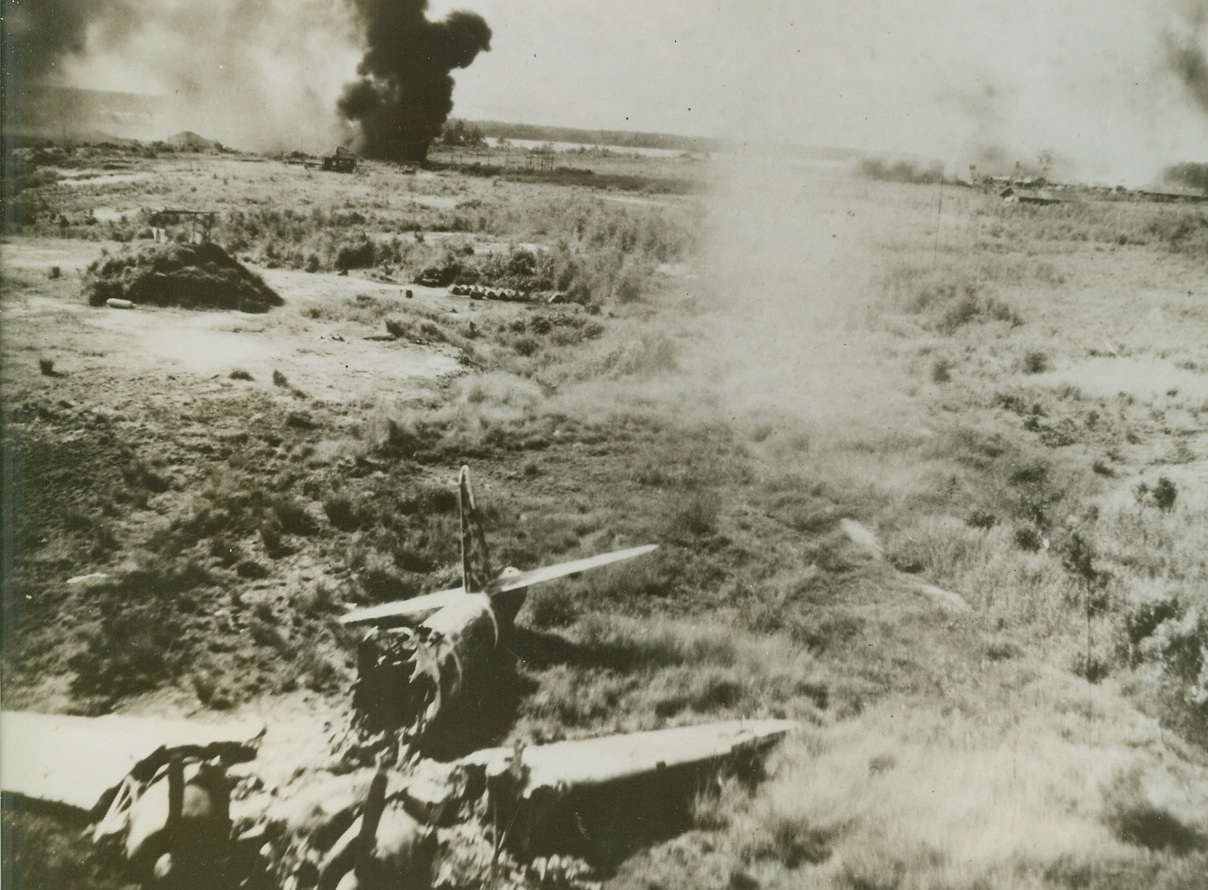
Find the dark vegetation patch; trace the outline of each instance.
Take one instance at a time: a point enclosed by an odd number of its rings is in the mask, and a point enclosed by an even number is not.
[[[1016,538],[1021,549],[1039,550],[1044,536],[1076,509],[1075,504],[1080,492],[1080,477],[1078,472],[1056,460],[1046,451],[1024,440],[1009,438],[1001,433],[959,423],[945,430],[929,449],[933,458],[955,461],[962,471],[943,492],[937,494],[939,505],[955,512],[966,512],[969,526],[987,529],[1008,522],[1017,528]]]
[[[196,245],[168,243],[125,248],[121,253],[101,258],[90,265],[85,274],[84,291],[90,305],[99,306],[112,298],[129,300],[134,303],[200,309],[222,309],[261,313],[284,302],[266,283],[214,243]]]
[[[558,166],[552,169],[542,170],[537,169],[525,170],[493,164],[478,163],[453,165],[430,160],[428,165],[434,169],[454,170],[465,175],[496,178],[507,181],[521,183],[539,183],[590,188],[631,193],[684,195],[699,192],[700,182],[691,177],[661,176],[645,174],[602,173],[583,167]]]
[[[1104,820],[1119,840],[1154,851],[1164,851],[1183,856],[1198,851],[1208,850],[1208,837],[1172,812],[1152,802],[1145,791],[1142,772],[1138,769],[1119,772],[1104,789]]]
[[[476,284],[541,293],[558,290],[568,302],[593,305],[635,301],[648,291],[659,264],[680,262],[690,255],[696,243],[697,231],[679,210],[649,207],[625,207],[583,195],[545,197],[535,206],[516,207],[511,201],[470,199],[450,208],[409,207],[405,210],[356,210],[316,207],[305,210],[267,207],[233,210],[222,217],[214,235],[238,255],[249,254],[270,267],[283,266],[310,271],[365,269],[386,280],[411,280],[427,286]],[[477,251],[469,236],[540,241],[541,248],[514,244],[505,250]],[[459,233],[457,238],[429,239],[424,232]],[[410,237],[383,237],[381,232],[411,230]]]
[[[971,324],[1003,323],[1015,328],[1023,324],[1023,319],[1010,305],[991,293],[987,280],[975,270],[971,271],[946,268],[900,267],[887,278],[886,286],[891,302],[906,312],[923,318],[927,326],[949,336]]]
[[[108,580],[92,588],[89,599],[91,623],[81,634],[80,648],[67,662],[75,674],[73,689],[83,696],[97,696],[110,700],[157,687],[177,675],[188,653],[181,644],[179,625],[182,615],[196,610],[200,605],[193,592],[212,581],[204,568],[190,560],[138,569],[112,581]]]

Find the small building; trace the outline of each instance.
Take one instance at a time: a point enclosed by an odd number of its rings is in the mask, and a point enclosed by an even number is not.
[[[355,154],[342,146],[338,146],[332,154],[324,157],[322,161],[322,169],[327,171],[351,173],[356,171],[358,159]]]

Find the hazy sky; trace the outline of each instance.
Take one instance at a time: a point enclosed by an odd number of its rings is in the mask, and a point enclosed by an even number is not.
[[[466,115],[708,134],[749,132],[811,143],[918,153],[953,159],[995,147],[1032,158],[1044,147],[1113,169],[1152,165],[1154,155],[1204,158],[1208,151],[1208,118],[1167,63],[1167,34],[1193,40],[1194,5],[1163,0],[920,0],[826,0],[743,2],[704,0],[660,4],[633,0],[599,0],[590,4],[520,0],[479,0],[474,5],[496,29],[492,52],[459,76],[458,109]]]
[[[1173,46],[1183,49],[1184,74],[1197,75],[1205,44],[1203,0],[789,0],[593,0],[432,0],[430,18],[462,7],[483,14],[493,31],[492,50],[456,75],[455,116],[578,126],[765,138],[924,155],[961,164],[994,155],[1030,160],[1045,148],[1077,161],[1080,175],[1137,180],[1169,160],[1208,160],[1208,112],[1171,62]],[[175,88],[156,47],[168,45],[187,56],[197,84],[222,77],[216,64],[236,36],[228,32],[211,48],[207,34],[188,24],[238,8],[240,35],[256,35],[259,62],[235,67],[271,79],[274,97],[297,87],[322,104],[334,101],[344,68],[355,65],[354,34],[338,24],[346,7],[338,0],[219,0],[203,5],[172,0],[134,0],[147,8],[138,36],[64,69],[86,83],[171,92]],[[1200,101],[1208,105],[1208,84],[1201,84]]]

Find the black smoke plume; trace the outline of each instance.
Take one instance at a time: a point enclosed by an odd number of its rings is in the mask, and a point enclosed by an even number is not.
[[[457,10],[438,23],[427,20],[427,0],[352,0],[364,28],[366,51],[358,67],[359,78],[346,85],[337,105],[342,117],[360,123],[359,149],[366,155],[385,159],[417,162],[426,159],[429,143],[438,136],[453,107],[451,70],[468,67],[480,52],[490,50],[491,30],[480,15]]]

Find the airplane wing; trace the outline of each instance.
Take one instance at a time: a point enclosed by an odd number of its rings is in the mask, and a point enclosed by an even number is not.
[[[777,741],[799,727],[786,719],[725,722],[551,743],[524,748],[522,758],[529,779],[519,791],[522,797],[558,798],[571,791],[656,774],[670,768],[705,764],[746,751],[754,751]],[[489,777],[509,768],[515,755],[514,747],[478,750],[462,759],[462,763],[486,766]]]
[[[266,727],[257,721],[219,724],[114,715],[92,718],[54,714],[8,711],[0,713],[0,784],[5,791],[90,812],[100,803],[104,795],[137,768],[154,766],[174,751],[212,755],[220,752],[239,760],[251,757]]]
[[[501,576],[487,586],[487,593],[495,594],[523,588],[639,556],[657,549],[657,545],[646,545],[585,558],[523,572],[507,573]]]
[[[432,615],[449,605],[456,603],[466,596],[465,588],[456,588],[419,596],[409,599],[354,610],[342,616],[339,620],[342,624],[353,626],[372,624],[380,626],[390,626],[404,624],[420,624]]]
[[[464,588],[457,588],[398,601],[354,610],[338,619],[343,624],[353,626],[370,624],[379,626],[418,625],[443,608],[460,602],[466,595]],[[492,595],[523,588],[639,556],[654,550],[658,545],[646,545],[523,572],[508,572],[488,584],[485,592]]]

